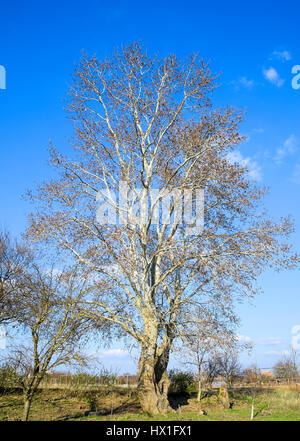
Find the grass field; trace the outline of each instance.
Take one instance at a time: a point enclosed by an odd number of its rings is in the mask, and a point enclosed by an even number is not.
[[[195,397],[174,397],[170,399],[173,409],[168,415],[157,416],[152,418],[141,412],[134,391],[117,390],[106,393],[96,391],[92,392],[55,389],[40,389],[33,402],[29,420],[72,420],[87,421],[96,420],[129,421],[155,420],[164,421],[194,420],[199,421],[250,421],[252,399],[250,388],[236,389],[230,393],[230,400],[234,403],[232,409],[224,409],[218,401],[217,391],[212,391],[198,403]],[[254,421],[300,421],[300,388],[296,386],[277,386],[279,387],[262,388],[256,389],[256,394],[254,402]],[[0,420],[20,420],[22,416],[23,404],[21,391],[16,389],[1,391],[0,402]],[[91,410],[91,401],[95,402],[95,396],[97,401],[97,409],[101,416],[84,416],[85,411]],[[208,415],[201,415],[199,411],[204,409]]]

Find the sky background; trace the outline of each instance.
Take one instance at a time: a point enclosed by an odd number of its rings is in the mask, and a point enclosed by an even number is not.
[[[0,7],[0,65],[5,66],[7,78],[5,90],[0,90],[0,225],[18,236],[25,229],[30,206],[21,196],[27,190],[53,174],[47,164],[49,139],[60,149],[66,151],[70,148],[68,141],[72,134],[72,127],[66,118],[63,100],[75,63],[79,61],[82,49],[101,58],[111,54],[114,48],[138,40],[142,41],[150,53],[158,52],[162,56],[174,53],[181,58],[197,51],[205,60],[211,60],[211,70],[222,73],[221,87],[216,91],[214,105],[233,105],[246,110],[246,118],[240,129],[248,138],[234,158],[248,164],[252,178],[271,188],[265,202],[271,216],[278,217],[289,214],[295,219],[296,231],[292,239],[300,252],[299,232],[300,228],[300,90],[292,88],[292,67],[300,64],[299,26],[300,8],[299,1],[202,1],[120,1],[108,2],[92,0],[80,1],[2,1]],[[254,347],[251,357],[243,356],[243,364],[257,363],[258,367],[271,367],[290,346],[292,339],[292,328],[300,323],[300,272],[283,272],[279,274],[269,271],[259,278],[263,292],[251,304],[246,303],[237,307],[242,321],[239,332],[244,341],[252,340]],[[121,372],[135,371],[135,362],[130,359],[122,345],[115,343],[111,348],[98,350],[98,355],[103,362],[114,367],[120,367]]]

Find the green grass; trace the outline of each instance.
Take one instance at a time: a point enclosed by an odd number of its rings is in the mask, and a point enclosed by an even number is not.
[[[110,393],[97,392],[98,404],[98,410],[102,416],[84,416],[84,412],[89,409],[89,393],[85,391],[78,392],[70,390],[54,389],[40,389],[33,402],[30,416],[30,420],[69,420],[92,421],[98,420],[119,421],[222,421],[250,421],[252,397],[250,388],[242,388],[230,393],[230,399],[234,404],[232,409],[224,409],[218,401],[217,391],[212,391],[198,403],[195,397],[185,399],[173,397],[172,402],[174,410],[166,415],[159,415],[152,417],[142,412],[140,408],[134,393],[124,390],[114,391]],[[254,404],[254,421],[300,421],[300,388],[284,386],[273,387],[256,389]],[[20,420],[22,416],[23,404],[21,391],[15,390],[11,391],[4,391],[0,397],[0,420]],[[206,417],[198,412],[204,408],[207,413]],[[181,404],[180,411],[177,404]]]

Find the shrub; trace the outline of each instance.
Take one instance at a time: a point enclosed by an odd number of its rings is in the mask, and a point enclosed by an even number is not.
[[[1,389],[10,387],[14,387],[16,384],[18,377],[14,369],[7,364],[3,364],[5,365],[0,366],[0,387]]]
[[[89,411],[98,411],[98,394],[94,392],[90,392],[86,394],[84,398],[87,403],[89,407]]]
[[[175,370],[171,370],[168,375],[171,383],[170,382],[170,387],[169,391],[170,393],[181,394],[188,394],[188,395],[195,391],[194,377],[193,377],[192,373]]]

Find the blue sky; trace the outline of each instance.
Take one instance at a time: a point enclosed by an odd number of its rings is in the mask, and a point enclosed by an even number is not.
[[[163,56],[171,52],[180,57],[196,52],[211,62],[211,70],[223,73],[221,80],[222,86],[215,94],[215,105],[229,104],[243,108],[247,114],[241,130],[249,139],[242,145],[236,160],[247,162],[253,178],[270,187],[270,194],[265,202],[273,217],[290,214],[294,217],[297,231],[293,238],[296,248],[300,251],[300,209],[299,205],[300,183],[300,91],[292,88],[292,67],[300,64],[299,29],[300,5],[298,1],[217,1],[213,2],[195,1],[184,2],[174,1],[157,2],[119,1],[109,2],[90,0],[84,1],[26,1],[2,2],[0,12],[0,65],[5,66],[7,78],[5,90],[0,90],[0,225],[7,228],[16,236],[26,227],[26,214],[31,210],[27,202],[21,199],[21,195],[36,183],[51,176],[51,170],[47,165],[47,148],[50,138],[59,149],[68,150],[72,127],[66,119],[63,107],[63,98],[75,64],[79,59],[82,48],[89,54],[96,53],[99,58],[109,55],[116,46],[140,39],[151,53],[158,52]],[[269,271],[260,278],[263,293],[255,299],[253,306],[246,304],[237,306],[242,320],[239,333],[255,343],[251,359],[244,358],[245,364],[254,361],[261,367],[271,367],[283,351],[287,350],[292,338],[291,328],[300,323],[300,272],[275,274]],[[124,370],[134,368],[119,344],[115,344],[109,353],[103,350],[100,356],[112,365],[122,365]]]

